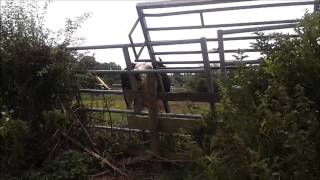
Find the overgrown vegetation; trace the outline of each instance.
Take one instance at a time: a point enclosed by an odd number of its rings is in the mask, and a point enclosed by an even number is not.
[[[214,134],[207,133],[201,134],[202,138],[198,138],[199,148],[194,147],[192,153],[197,163],[198,174],[194,175],[191,179],[318,179],[320,171],[320,165],[318,161],[320,153],[319,112],[319,87],[318,82],[320,78],[320,45],[319,41],[320,33],[320,13],[311,14],[307,13],[300,23],[300,27],[294,29],[299,36],[294,38],[281,34],[273,34],[273,36],[258,40],[253,46],[262,52],[264,63],[258,67],[244,67],[239,69],[233,77],[220,82],[221,100],[217,105],[217,119],[221,121]]]
[[[66,20],[66,28],[57,34],[63,39],[52,38],[52,32],[44,28],[44,20],[45,6],[43,10],[36,1],[19,1],[9,0],[1,7],[0,52],[0,67],[1,71],[0,80],[0,103],[1,107],[0,124],[0,158],[1,162],[0,171],[0,179],[12,177],[21,177],[24,172],[33,168],[39,168],[48,157],[48,154],[52,147],[54,133],[59,129],[66,128],[70,122],[65,119],[62,109],[65,111],[71,108],[71,103],[78,86],[75,76],[75,56],[65,49],[72,41],[72,35],[86,16],[80,17],[74,21]]]

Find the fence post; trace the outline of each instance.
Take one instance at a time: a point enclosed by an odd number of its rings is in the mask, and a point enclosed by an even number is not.
[[[213,115],[215,111],[215,108],[214,101],[215,103],[214,94],[213,80],[212,73],[210,63],[208,55],[207,42],[206,38],[202,37],[204,38],[201,38],[201,47],[202,55],[203,59],[204,67],[206,74],[208,82],[208,91],[210,94],[210,106],[212,115]]]
[[[148,102],[149,114],[149,123],[151,135],[151,151],[157,155],[160,155],[160,144],[159,125],[159,121],[158,110],[157,95],[157,86],[159,85],[157,81],[157,75],[155,74],[148,74],[147,77],[147,90],[146,94]]]
[[[223,31],[222,30],[218,30],[217,32],[218,44],[219,57],[220,61],[220,67],[222,76],[224,76],[225,78],[226,74],[225,60],[224,49],[223,35]]]
[[[319,0],[315,0],[314,5],[314,12],[319,12],[320,10],[320,1]]]
[[[137,90],[136,80],[135,79],[135,75],[130,71],[133,70],[131,61],[130,56],[128,49],[128,47],[124,47],[122,48],[124,56],[124,57],[126,64],[129,78],[132,90]],[[134,107],[134,111],[137,112],[137,107]],[[134,98],[134,101],[136,101],[136,98]],[[130,98],[132,98],[131,96]]]

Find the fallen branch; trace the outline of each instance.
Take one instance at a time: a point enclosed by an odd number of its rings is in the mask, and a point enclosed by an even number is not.
[[[161,157],[150,151],[146,151],[146,152],[154,157],[155,157],[163,162],[167,162],[180,167],[182,166],[178,164],[174,161]]]
[[[85,147],[80,143],[74,139],[70,137],[64,133],[62,133],[62,135],[72,142],[72,143],[80,148],[86,152],[90,155],[94,157],[107,165],[116,172],[125,177],[128,179],[130,179],[129,176],[120,169],[114,165],[109,161],[98,154]]]
[[[102,176],[108,173],[110,171],[106,170],[104,171],[103,171],[94,175],[90,175],[89,177],[94,178]]]
[[[138,156],[140,157],[129,158],[125,160],[124,159],[124,164],[126,165],[130,165],[145,161],[149,160],[154,156],[150,154],[146,154],[148,155]]]

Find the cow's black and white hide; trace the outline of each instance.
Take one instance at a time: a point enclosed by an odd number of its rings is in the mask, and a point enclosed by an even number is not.
[[[125,101],[127,106],[127,109],[132,110],[134,106],[140,112],[143,108],[148,107],[148,102],[144,99],[138,98],[137,97],[135,101],[134,98],[128,96],[124,96]],[[144,94],[148,92],[146,88],[147,88],[146,81],[148,74],[142,73],[140,74],[135,74],[135,78],[137,85],[137,89],[140,90],[144,91]],[[132,86],[130,82],[129,76],[126,72],[125,74],[121,74],[121,83],[123,91],[130,90],[132,90]],[[148,63],[132,63],[132,69],[136,70],[140,70],[153,69],[152,65]],[[165,92],[170,92],[170,80],[167,74],[166,73],[162,73],[160,74],[162,82],[163,83]],[[160,110],[163,109],[163,101],[159,99],[158,104],[159,108],[160,106]],[[154,86],[157,86],[157,91],[160,92],[162,87],[158,86],[159,82],[156,82],[155,81]],[[157,67],[165,67],[161,62],[157,62]]]

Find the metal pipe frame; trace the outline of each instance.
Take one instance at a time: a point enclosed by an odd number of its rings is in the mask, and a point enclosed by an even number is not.
[[[239,33],[254,32],[270,30],[281,29],[285,29],[297,27],[299,25],[296,23],[289,23],[291,24],[278,25],[264,26],[260,27],[244,28],[238,29],[222,30],[222,32],[224,35],[227,34],[235,34]]]
[[[139,3],[138,2],[137,7],[144,9],[164,8],[169,8],[183,6],[193,6],[200,5],[215,4],[226,3],[237,2],[252,1],[254,0],[213,0],[215,1],[209,0],[199,0],[195,1],[169,1],[153,2]]]
[[[146,30],[151,31],[161,31],[178,30],[182,30],[195,29],[214,28],[234,27],[241,26],[247,26],[260,25],[279,24],[296,23],[299,21],[295,19],[291,19],[293,20],[286,20],[268,21],[259,21],[255,22],[239,23],[218,24],[207,25],[193,26],[183,26],[165,27],[159,27],[149,28]],[[203,23],[202,21],[201,23]]]
[[[182,60],[178,61],[163,61],[160,63],[165,64],[203,64],[203,60]],[[248,62],[248,65],[251,61],[252,62],[256,61],[256,59],[252,60],[254,59],[246,60],[242,61],[244,62]],[[214,64],[219,63],[221,62],[217,60],[215,61],[210,61],[209,60],[210,64]],[[151,62],[151,60],[144,60],[142,61],[140,60],[135,62]],[[236,60],[225,60],[227,64],[228,61],[231,62],[235,61]],[[172,69],[177,68],[181,68],[179,67],[169,67]],[[164,68],[161,69],[163,69],[170,68],[168,67]]]
[[[132,49],[134,53],[135,58],[138,59],[139,58],[136,50],[134,44],[132,37],[132,34],[137,26],[139,22],[139,19],[137,19],[135,23],[134,24],[134,25],[129,33],[129,35],[128,35],[130,43],[131,43]],[[144,47],[143,45],[142,48]]]
[[[114,113],[123,113],[135,115],[149,115],[149,113],[145,111],[137,112],[132,111],[134,110],[130,110],[114,109],[96,108],[86,108],[82,109],[85,111],[96,112],[102,112],[109,113],[107,112]],[[187,114],[183,114],[167,113],[159,113],[159,117],[170,117],[183,118],[200,119],[198,120],[203,119],[202,115]]]
[[[138,129],[134,129],[122,127],[107,126],[95,125],[88,125],[89,128],[101,129],[114,131],[125,132],[134,132],[139,133],[143,132],[148,133],[151,131],[140,130]]]
[[[111,73],[109,74],[116,73],[129,73],[140,74],[144,73],[149,74],[169,73],[204,73],[204,69],[202,68],[198,68],[196,69],[158,69],[140,70],[88,70],[88,72],[95,73],[107,73],[105,74]]]
[[[146,13],[143,15],[146,17],[156,17],[171,16],[189,14],[201,13],[212,12],[227,11],[236,10],[251,9],[266,8],[277,7],[290,6],[309,5],[314,5],[315,3],[315,1],[303,1],[299,2],[294,2],[278,3],[268,4],[248,5],[241,6],[225,7],[217,8],[203,9],[197,10],[177,11],[172,12],[158,13],[154,14]]]
[[[87,46],[67,47],[67,50],[81,50],[100,49],[120,49],[126,47],[128,47],[129,48],[133,46],[130,44],[113,44],[109,45],[101,45]],[[200,43],[200,39],[187,39],[183,40],[175,40],[157,41],[153,41],[149,43],[150,45],[155,46],[177,45],[180,44],[193,44]],[[267,37],[273,37],[271,36],[241,36],[237,37],[224,37],[223,40],[226,41],[245,40],[250,40],[262,38]],[[207,41],[211,42],[215,42],[218,41],[218,38],[208,38]],[[139,47],[145,46],[144,45],[144,43],[134,43],[134,46]],[[289,37],[298,37],[298,35],[289,35]]]

